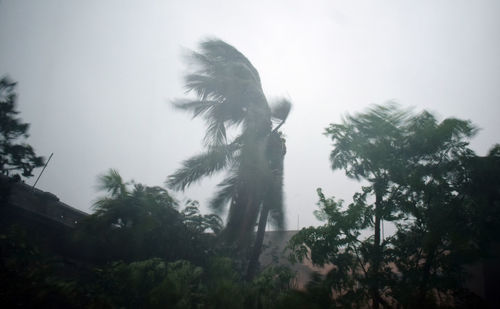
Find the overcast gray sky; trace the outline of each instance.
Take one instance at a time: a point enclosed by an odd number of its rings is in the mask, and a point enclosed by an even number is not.
[[[29,143],[33,145],[38,153],[47,157],[54,151],[54,156],[38,185],[41,189],[52,192],[69,205],[87,211],[99,194],[95,190],[96,176],[110,168],[117,168],[123,177],[150,185],[162,185],[168,175],[180,166],[180,162],[202,149],[203,123],[171,109],[170,99],[184,97],[181,77],[185,67],[182,61],[183,49],[195,49],[199,41],[207,37],[218,37],[233,45],[249,58],[260,73],[265,92],[270,98],[284,96],[293,101],[293,110],[283,130],[287,137],[287,154],[285,160],[285,189],[289,229],[295,229],[300,215],[300,227],[317,224],[312,214],[317,201],[315,189],[322,186],[326,193],[348,200],[360,184],[348,180],[341,171],[332,172],[329,166],[330,141],[321,133],[329,123],[338,122],[345,113],[362,111],[371,104],[394,100],[405,106],[434,111],[441,117],[457,117],[471,120],[482,129],[471,144],[477,154],[484,155],[493,144],[499,142],[500,120],[500,1],[233,1],[110,1],[96,0],[76,1],[2,0],[0,4],[0,75],[6,74],[18,81],[19,105],[24,121],[31,123]],[[215,188],[213,179],[190,188],[185,195],[205,203]]]

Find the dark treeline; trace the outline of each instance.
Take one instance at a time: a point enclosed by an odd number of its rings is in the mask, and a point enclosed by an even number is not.
[[[105,194],[93,205],[93,213],[67,233],[72,253],[65,256],[40,243],[43,236],[14,222],[8,224],[3,219],[0,234],[1,263],[0,300],[3,307],[128,308],[447,308],[487,307],[488,303],[466,287],[470,277],[467,266],[496,257],[494,248],[500,234],[500,146],[494,146],[486,157],[477,156],[467,145],[477,130],[471,122],[452,118],[439,121],[429,112],[415,113],[392,103],[374,106],[362,113],[347,116],[339,123],[326,128],[325,135],[332,139],[331,168],[343,170],[347,177],[359,180],[364,184],[349,203],[326,195],[318,188],[318,209],[314,212],[323,225],[301,229],[289,242],[286,253],[292,262],[309,261],[330,271],[325,275],[314,274],[303,290],[296,290],[294,271],[282,264],[258,265],[267,222],[284,230],[283,185],[283,163],[286,152],[285,140],[281,131],[292,105],[284,99],[270,105],[263,92],[258,72],[248,60],[233,47],[219,40],[202,42],[199,52],[190,54],[195,70],[186,75],[186,89],[195,93],[195,99],[174,101],[175,106],[205,120],[207,125],[203,152],[186,160],[178,170],[167,178],[167,188],[124,181],[116,170],[110,170],[98,178],[99,189]],[[43,158],[36,156],[32,148],[19,138],[27,136],[28,125],[16,118],[14,83],[5,78],[1,82],[1,166],[4,177],[1,184],[2,208],[9,207],[9,184],[32,175],[32,170],[43,165]],[[227,172],[209,206],[213,214],[201,214],[196,200],[180,205],[168,190],[183,190],[195,181],[221,171]],[[225,224],[219,216],[227,206],[229,213]]]

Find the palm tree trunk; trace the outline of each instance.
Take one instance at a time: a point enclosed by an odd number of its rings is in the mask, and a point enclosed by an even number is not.
[[[259,222],[255,243],[252,249],[250,258],[245,279],[248,281],[251,281],[255,275],[258,267],[258,262],[262,247],[267,223],[267,218],[269,213],[269,209],[268,205],[263,205],[263,208],[261,212]]]

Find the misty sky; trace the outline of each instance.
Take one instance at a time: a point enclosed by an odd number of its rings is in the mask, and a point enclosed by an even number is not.
[[[345,113],[362,111],[371,104],[393,100],[419,111],[427,109],[442,117],[457,117],[471,120],[482,129],[470,145],[481,156],[492,146],[500,141],[500,1],[209,1],[47,1],[1,0],[0,5],[0,75],[7,74],[18,82],[18,108],[24,121],[31,123],[29,142],[40,155],[47,157],[53,152],[54,156],[38,185],[40,189],[52,192],[69,205],[87,211],[99,195],[95,188],[96,176],[111,168],[117,168],[124,178],[151,185],[161,185],[183,160],[202,151],[203,123],[171,108],[169,101],[185,96],[181,78],[186,68],[182,60],[186,49],[196,49],[198,41],[208,37],[217,37],[233,45],[249,58],[260,73],[267,98],[285,96],[293,102],[293,110],[283,129],[287,139],[287,154],[285,158],[285,197],[289,230],[297,228],[297,216],[301,216],[299,227],[317,224],[312,213],[317,202],[316,187],[323,187],[326,194],[349,200],[360,184],[347,179],[341,171],[332,172],[329,163],[330,142],[322,133],[329,123],[338,122]],[[214,191],[215,179],[192,187],[184,194],[204,204]],[[176,197],[182,200],[185,196],[176,192]]]

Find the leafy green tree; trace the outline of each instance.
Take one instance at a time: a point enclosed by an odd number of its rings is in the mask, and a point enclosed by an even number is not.
[[[185,161],[182,168],[169,177],[168,183],[171,188],[183,190],[195,181],[223,170],[228,172],[226,177],[219,185],[219,190],[210,203],[212,209],[222,211],[226,205],[230,204],[227,223],[223,233],[228,243],[237,243],[240,249],[247,248],[260,213],[259,228],[261,235],[264,231],[269,213],[272,223],[279,228],[283,228],[282,187],[282,164],[284,153],[284,140],[278,130],[284,123],[289,113],[291,104],[286,100],[279,100],[271,109],[263,92],[258,72],[243,54],[225,42],[218,40],[209,40],[200,44],[201,52],[192,52],[190,59],[196,67],[194,71],[186,76],[186,89],[196,94],[196,99],[175,101],[174,105],[178,108],[192,113],[194,117],[203,117],[207,124],[207,132],[205,138],[206,151]],[[255,260],[260,252],[262,241],[257,241],[254,245],[248,276],[253,277]],[[236,136],[232,139],[228,138],[228,131],[232,127]],[[278,124],[273,129],[273,120]]]
[[[450,118],[439,122],[428,112],[415,115],[403,111],[393,104],[377,106],[364,113],[346,117],[341,124],[331,124],[326,133],[332,138],[334,149],[331,154],[332,169],[344,169],[348,177],[362,179],[369,185],[354,195],[353,201],[345,209],[342,201],[327,198],[318,190],[320,196],[318,217],[327,223],[322,227],[304,229],[292,239],[290,246],[294,251],[293,257],[300,260],[308,257],[317,265],[333,264],[333,268],[327,277],[334,301],[339,306],[356,303],[363,307],[369,297],[373,308],[395,304],[405,307],[427,307],[440,303],[433,296],[458,295],[462,288],[464,264],[474,260],[474,241],[465,227],[475,224],[468,215],[470,209],[464,201],[469,200],[462,195],[467,172],[466,163],[475,155],[467,146],[467,139],[473,136],[476,130],[469,122]],[[381,237],[381,221],[392,221],[397,227],[396,234],[385,239]],[[373,235],[363,239],[361,230],[373,229]]]
[[[365,113],[361,113],[354,116],[349,115],[339,124],[331,124],[326,130],[326,135],[332,139],[334,149],[331,153],[330,157],[332,164],[332,169],[344,169],[347,176],[358,180],[362,179],[368,182],[371,191],[375,197],[374,205],[367,206],[371,209],[374,218],[373,223],[374,234],[371,246],[366,247],[372,257],[370,261],[371,266],[368,275],[370,279],[373,308],[378,308],[381,301],[379,284],[382,280],[381,273],[384,245],[381,241],[381,220],[393,221],[392,215],[396,210],[391,200],[393,195],[397,194],[398,187],[394,185],[393,179],[396,173],[402,172],[405,163],[401,156],[404,152],[404,127],[408,117],[408,113],[397,108],[396,104],[389,104],[384,106],[376,106]]]
[[[373,226],[373,211],[366,201],[368,194],[372,192],[367,186],[362,193],[355,194],[353,202],[344,209],[343,201],[332,198],[326,198],[320,189],[318,189],[319,200],[318,205],[320,209],[314,212],[318,219],[325,222],[323,226],[304,228],[291,239],[288,246],[292,249],[291,257],[293,262],[309,259],[314,265],[323,266],[332,265],[332,269],[323,281],[316,277],[308,286],[308,291],[316,299],[323,299],[322,304],[331,304],[333,308],[341,307],[354,308],[365,307],[369,299],[373,297],[373,281],[370,269],[370,262],[373,258],[373,239],[363,239],[362,231],[369,227]],[[377,278],[381,280],[383,276],[379,274]],[[381,282],[376,286],[382,286]]]
[[[29,124],[23,123],[20,119],[16,117],[19,112],[15,110],[17,96],[14,90],[16,83],[12,81],[7,77],[3,77],[0,81],[0,170],[2,175],[10,176],[19,175],[15,173],[21,173],[22,177],[33,177],[32,170],[38,167],[43,166],[44,162],[43,158],[35,154],[34,149],[23,141],[28,135]]]
[[[475,225],[470,214],[468,203],[472,199],[463,188],[468,182],[464,176],[468,173],[466,163],[476,155],[468,148],[467,139],[473,137],[476,131],[470,122],[451,118],[439,122],[429,113],[425,112],[412,118],[408,125],[408,134],[406,138],[406,159],[405,177],[400,180],[400,194],[394,201],[400,207],[402,221],[397,222],[397,233],[387,241],[392,245],[388,252],[388,259],[394,263],[402,276],[402,280],[397,280],[391,290],[398,302],[406,307],[430,307],[440,302],[438,296],[451,302],[458,298],[465,278],[463,266],[477,258],[476,242],[473,238],[469,226]],[[449,298],[450,293],[455,295]]]

